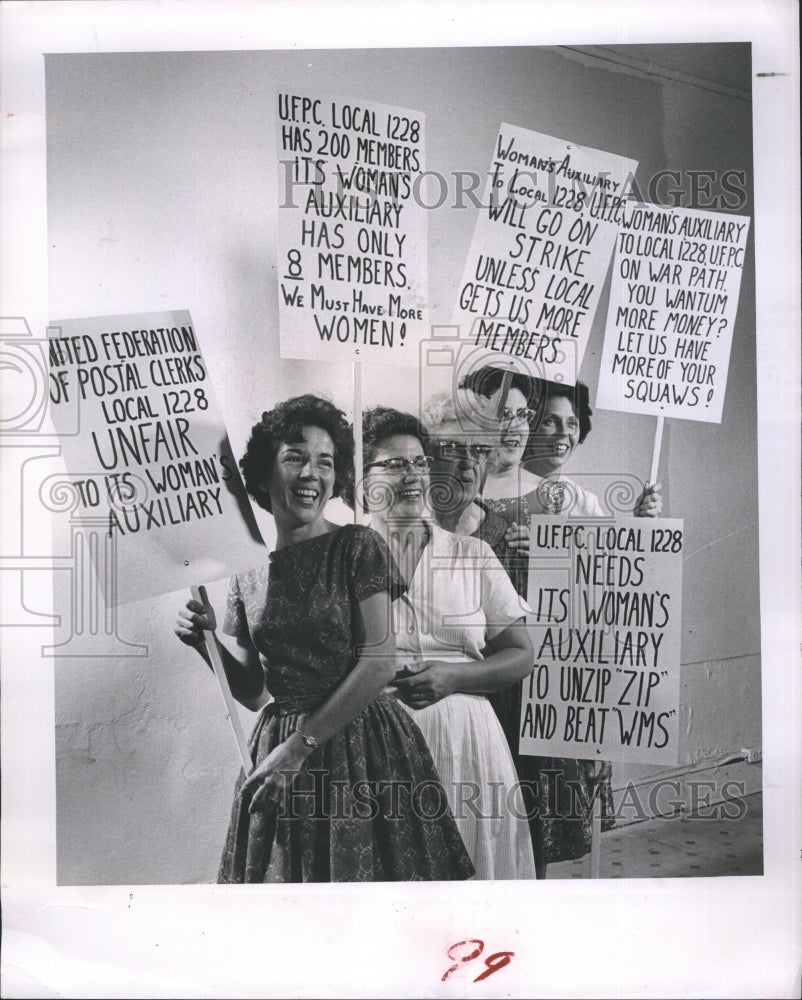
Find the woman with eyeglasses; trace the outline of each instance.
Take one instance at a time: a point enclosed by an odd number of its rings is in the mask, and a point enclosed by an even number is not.
[[[233,695],[246,707],[262,710],[251,738],[254,769],[239,778],[218,879],[222,882],[447,880],[471,878],[474,869],[459,835],[423,735],[385,689],[396,673],[396,651],[391,628],[391,601],[405,589],[384,543],[369,527],[332,525],[325,517],[326,505],[352,477],[353,437],[343,413],[327,401],[308,394],[275,406],[254,426],[241,466],[247,491],[275,519],[277,542],[268,565],[231,578],[223,630],[235,640],[220,650]],[[212,626],[210,609],[192,600],[180,613],[175,634],[208,659],[201,633]]]
[[[523,623],[523,609],[507,575],[487,545],[477,539],[447,532],[430,517],[426,506],[432,457],[426,453],[426,433],[415,417],[387,408],[376,408],[363,414],[364,457],[364,502],[374,528],[386,541],[408,587],[404,599],[394,601],[400,669],[393,687],[426,738],[457,824],[480,879],[526,879],[535,877],[533,853],[515,769],[503,731],[485,695],[521,680],[531,669],[533,650]]]
[[[486,366],[463,379],[463,385],[484,397],[499,420],[498,444],[489,461],[482,499],[489,510],[506,519],[518,553],[507,561],[514,567],[511,578],[524,598],[528,579],[528,527],[531,515],[605,516],[597,497],[563,475],[564,465],[590,432],[592,415],[587,387],[580,382],[575,386],[536,380],[516,372],[501,410],[504,371]],[[492,702],[507,735],[519,775],[523,779],[539,878],[544,878],[549,863],[582,857],[590,851],[592,798],[596,789],[602,805],[602,830],[612,827],[611,763],[605,761],[597,774],[594,761],[527,756],[518,754],[521,685],[515,685],[493,696]],[[633,512],[635,516],[659,517],[662,507],[659,483],[644,489]],[[527,797],[534,787],[536,799]],[[583,806],[578,812],[577,799]]]
[[[421,415],[428,434],[427,449],[431,457],[429,505],[439,525],[449,531],[478,537],[490,545],[520,594],[523,583],[519,578],[526,565],[518,553],[524,534],[505,517],[488,507],[481,495],[489,459],[498,442],[498,422],[487,400],[466,389],[458,389],[453,393],[438,393],[425,404]]]

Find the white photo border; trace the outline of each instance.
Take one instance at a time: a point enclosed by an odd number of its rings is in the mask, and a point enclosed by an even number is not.
[[[24,629],[3,636],[3,995],[33,997],[453,996],[463,989],[441,982],[447,945],[470,936],[517,954],[503,975],[471,987],[476,996],[798,996],[802,838],[800,834],[799,529],[799,53],[794,0],[764,2],[667,2],[401,3],[227,3],[205,0],[137,0],[133,2],[5,3],[0,11],[2,30],[3,243],[2,316],[24,316],[37,336],[48,322],[44,53],[387,46],[614,44],[650,42],[749,41],[753,47],[762,656],[763,670],[765,844],[763,877],[536,884],[541,904],[533,909],[531,884],[500,884],[283,887],[243,893],[225,886],[56,887],[53,661],[40,659],[41,631]],[[42,595],[46,605],[51,581],[41,572]]]

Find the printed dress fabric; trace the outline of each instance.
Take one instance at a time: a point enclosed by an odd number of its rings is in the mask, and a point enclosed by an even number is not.
[[[490,511],[500,514],[509,521],[513,520],[519,524],[528,524],[528,520],[531,515],[560,514],[567,517],[605,517],[604,512],[596,495],[580,486],[572,480],[564,477],[550,476],[541,479],[536,488],[519,498],[508,498],[495,500],[485,499],[481,503]]]
[[[488,501],[477,498],[472,502],[482,511],[482,520],[480,526],[472,534],[489,544],[511,581],[517,593],[522,596],[526,595],[528,572],[528,559],[521,559],[516,549],[508,545],[505,535],[511,524],[509,517],[489,508]]]
[[[450,812],[424,737],[391,695],[384,693],[339,733],[311,753],[301,773],[295,778],[286,804],[251,813],[239,790],[245,775],[239,777],[218,879],[227,883],[260,882],[446,880],[470,878],[475,872]],[[226,633],[251,641],[259,653],[273,701],[263,709],[250,741],[253,758],[257,764],[293,732],[304,716],[325,701],[355,665],[354,615],[358,603],[381,591],[396,597],[404,587],[382,540],[370,528],[347,526],[271,553],[269,565],[231,578],[224,627]]]
[[[590,851],[593,797],[597,782],[594,761],[552,757],[536,757],[517,753],[523,684],[517,684],[507,690],[490,695],[490,699],[507,737],[522,785],[535,855],[538,863],[546,864],[583,857]],[[560,491],[567,500],[565,507],[544,489],[542,483],[533,491],[519,498],[484,500],[488,515],[475,534],[489,543],[499,555],[520,595],[526,599],[528,579],[528,559],[515,557],[507,550],[503,532],[499,532],[498,517],[509,523],[527,525],[532,514],[562,513],[577,516],[604,516],[597,496],[562,478]],[[603,776],[598,783],[603,832],[614,826],[610,765],[604,762]]]
[[[476,869],[476,879],[530,879],[535,877],[534,857],[517,777],[507,740],[485,695],[456,693],[422,709],[407,708],[427,740],[461,834]],[[476,538],[453,534],[429,523],[430,536],[404,598],[395,602],[399,654],[411,660],[481,661],[486,643],[526,613],[507,575],[488,545]]]

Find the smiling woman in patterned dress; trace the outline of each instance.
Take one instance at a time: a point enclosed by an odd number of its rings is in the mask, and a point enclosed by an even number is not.
[[[276,519],[277,543],[267,566],[231,578],[223,631],[237,640],[221,650],[233,695],[248,708],[262,709],[251,739],[253,770],[239,778],[219,874],[220,882],[372,881],[470,878],[474,871],[448,807],[424,738],[407,714],[385,690],[396,671],[396,652],[390,622],[390,603],[404,588],[384,543],[370,528],[332,525],[324,516],[326,503],[340,492],[351,471],[354,438],[342,412],[327,401],[307,394],[275,406],[253,429],[241,466],[248,493]],[[175,634],[206,656],[201,631],[212,626],[209,609],[191,600],[180,613]]]

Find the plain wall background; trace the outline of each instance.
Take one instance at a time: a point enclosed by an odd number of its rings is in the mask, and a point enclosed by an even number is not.
[[[501,120],[635,158],[642,189],[657,170],[744,170],[750,197],[742,212],[751,215],[751,104],[731,88],[749,88],[749,46],[635,46],[632,56],[729,85],[713,89],[659,73],[651,77],[568,50],[509,49],[385,50],[47,56],[49,315],[62,318],[189,308],[236,455],[240,454],[251,425],[273,402],[302,391],[323,392],[350,411],[351,366],[280,360],[278,354],[276,259],[277,186],[274,106],[278,89],[289,88],[398,105],[426,113],[426,167],[448,176],[459,170],[485,174]],[[147,648],[147,657],[61,658],[56,667],[58,881],[63,884],[209,882],[215,877],[238,761],[213,680],[197,656],[174,639],[173,620],[186,595],[172,594],[121,609],[118,634]],[[660,471],[668,516],[685,518],[681,731],[681,762],[692,764],[760,743],[760,644],[758,587],[753,230],[743,277],[722,423],[667,422]],[[626,472],[647,477],[656,419],[597,410],[591,436],[572,461],[571,472],[584,483]],[[428,213],[431,323],[449,323],[477,211],[448,205]],[[366,376],[366,401],[411,408],[419,398],[415,372],[377,368]],[[608,301],[604,289],[581,373],[594,395]],[[655,769],[617,765],[615,784]],[[272,538],[270,518],[258,515],[266,541]]]

